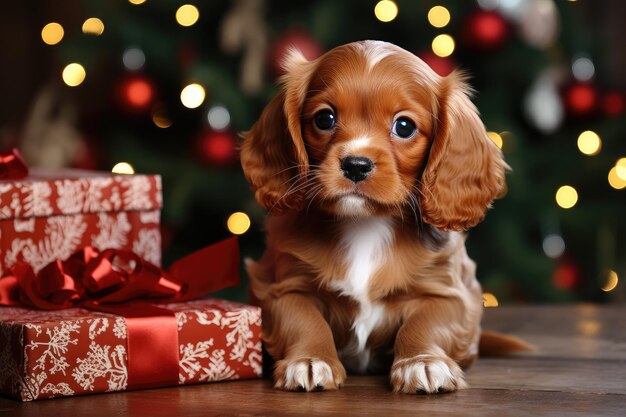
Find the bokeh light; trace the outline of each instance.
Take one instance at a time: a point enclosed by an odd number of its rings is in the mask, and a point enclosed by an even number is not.
[[[563,239],[560,235],[556,234],[550,234],[545,237],[543,241],[542,246],[544,253],[549,257],[555,259],[560,257],[564,253],[565,249],[565,243]]]
[[[611,187],[618,190],[624,189],[626,186],[626,180],[620,177],[617,172],[617,167],[613,167],[609,172],[608,177],[608,181]]]
[[[435,6],[430,9],[428,13],[428,17],[429,23],[433,26],[437,28],[441,28],[446,26],[450,21],[450,15],[449,10],[442,6]]]
[[[498,148],[502,149],[503,145],[503,140],[501,135],[495,132],[491,131],[490,131],[488,132],[487,133],[488,137],[498,146]]]
[[[626,181],[626,158],[619,158],[615,165],[616,171],[617,176],[621,179],[625,181]]]
[[[592,79],[595,73],[595,67],[592,61],[588,57],[582,56],[574,59],[572,66],[572,73],[575,78],[580,81],[588,81]]]
[[[199,17],[199,11],[196,6],[190,4],[186,4],[179,7],[176,12],[176,21],[182,26],[188,27],[194,25],[198,21]]]
[[[54,45],[60,42],[64,36],[64,30],[61,24],[54,22],[52,22],[45,25],[41,31],[41,35],[43,42],[49,45]]]
[[[204,102],[205,96],[205,89],[200,85],[195,83],[185,86],[181,92],[180,98],[183,105],[188,108],[193,109],[198,107]]]
[[[152,113],[152,120],[155,125],[156,126],[162,129],[168,128],[172,126],[174,122],[170,118],[164,105],[162,104],[158,104],[153,107]]]
[[[577,143],[578,148],[583,154],[591,156],[598,154],[601,148],[601,140],[599,136],[594,132],[588,130],[581,133],[578,138]]]
[[[246,232],[250,227],[251,223],[250,219],[248,215],[242,212],[236,212],[231,214],[228,218],[227,223],[227,227],[230,232],[236,235],[240,235]]]
[[[497,299],[494,294],[486,292],[484,293],[483,294],[483,306],[486,307],[498,307],[499,304]]]
[[[128,0],[129,2],[130,3],[134,5],[139,5],[145,3],[146,0]]]
[[[119,162],[111,169],[112,173],[119,174],[130,175],[135,173],[134,169],[129,163],[125,162]]]
[[[83,23],[82,28],[83,33],[97,36],[101,35],[104,31],[104,23],[99,18],[93,17],[89,18]]]
[[[65,84],[69,86],[74,87],[79,85],[83,82],[86,77],[86,72],[83,66],[77,63],[71,63],[64,68],[62,72],[62,78]]]
[[[398,8],[395,2],[388,0],[380,0],[376,5],[374,11],[376,17],[379,21],[384,22],[389,22],[393,20],[397,17],[398,12]]]
[[[558,205],[563,208],[568,209],[573,207],[577,203],[578,199],[578,194],[575,188],[568,185],[564,185],[557,190],[555,198]]]
[[[154,93],[152,85],[147,80],[140,78],[130,80],[127,84],[124,92],[126,101],[133,107],[138,108],[145,108],[152,100]]]
[[[455,48],[455,44],[454,40],[450,35],[446,34],[440,34],[433,39],[432,44],[432,49],[435,54],[440,57],[448,57],[453,53]]]

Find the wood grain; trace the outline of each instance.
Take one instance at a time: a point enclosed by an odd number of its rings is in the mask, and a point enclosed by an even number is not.
[[[290,393],[274,390],[270,380],[240,381],[141,391],[48,400],[26,403],[0,398],[0,417],[69,416],[226,416],[231,415],[254,416],[284,415],[299,416],[324,415],[344,416],[349,415],[372,416],[390,415],[459,416],[626,416],[626,306],[562,306],[504,307],[487,310],[483,328],[517,335],[538,346],[536,352],[504,358],[481,358],[468,373],[469,389],[455,393],[435,396],[411,396],[390,393],[387,376],[349,376],[345,387],[336,392]]]

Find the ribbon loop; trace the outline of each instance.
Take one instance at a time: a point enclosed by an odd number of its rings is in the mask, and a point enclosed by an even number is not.
[[[28,168],[24,160],[19,151],[15,147],[9,151],[0,152],[0,180],[17,179],[22,179],[28,175]]]

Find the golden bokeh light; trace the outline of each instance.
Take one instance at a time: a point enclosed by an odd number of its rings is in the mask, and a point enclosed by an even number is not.
[[[379,21],[384,22],[389,22],[393,20],[397,17],[398,12],[398,8],[395,2],[388,0],[380,0],[376,5],[374,11],[376,17]]]
[[[228,230],[232,233],[236,235],[240,235],[246,232],[249,228],[251,224],[250,219],[248,215],[242,212],[235,212],[230,215],[227,221]]]
[[[206,94],[204,89],[201,85],[194,83],[195,84],[190,84],[183,88],[181,92],[180,98],[183,105],[188,108],[193,109],[198,107],[204,102]]]
[[[503,145],[503,140],[501,135],[495,132],[491,131],[490,131],[488,132],[487,133],[488,137],[498,146],[498,148],[502,149]]]
[[[45,25],[41,31],[41,35],[43,42],[49,45],[54,45],[60,42],[64,36],[64,30],[61,24],[54,22],[52,22]]]
[[[186,27],[191,26],[197,22],[199,18],[199,11],[196,6],[190,4],[186,4],[179,7],[176,12],[176,21],[182,26]]]
[[[573,207],[577,203],[578,199],[578,194],[575,188],[568,185],[564,185],[557,190],[555,198],[558,205],[563,208],[568,209]]]
[[[139,5],[145,3],[146,0],[128,0],[129,2],[130,3],[134,5]]]
[[[483,306],[486,307],[498,307],[499,304],[497,299],[494,294],[486,292],[484,293],[483,294]]]
[[[620,158],[616,163],[615,165],[616,171],[617,176],[621,179],[625,181],[626,181],[626,158]]]
[[[62,78],[66,85],[73,87],[80,85],[86,77],[86,72],[83,66],[77,63],[71,63],[64,68],[62,72]]]
[[[442,6],[434,6],[429,10],[428,15],[428,20],[431,25],[437,28],[441,28],[446,26],[450,21],[450,15],[449,10]]]
[[[578,148],[583,154],[591,156],[598,154],[601,148],[601,140],[599,136],[594,132],[588,130],[581,133],[578,138],[577,143]]]
[[[626,180],[622,179],[618,174],[617,171],[617,167],[613,167],[609,172],[608,176],[608,180],[609,184],[612,188],[620,190],[626,187]]]
[[[130,175],[135,173],[134,169],[129,163],[125,162],[119,162],[111,169],[112,173],[119,174]]]
[[[85,20],[82,26],[83,33],[97,36],[101,35],[104,31],[104,23],[99,18],[93,17]]]
[[[613,290],[617,287],[619,280],[618,274],[614,271],[610,270],[607,275],[606,280],[604,284],[601,288],[603,292],[609,292]]]
[[[451,35],[446,34],[442,34],[435,37],[432,42],[432,49],[435,54],[440,57],[448,57],[453,53],[455,48],[455,44],[454,40]]]
[[[168,114],[165,108],[166,107],[161,104],[155,106],[152,112],[152,120],[155,125],[160,128],[163,129],[169,128],[173,125],[173,121],[170,119]]]

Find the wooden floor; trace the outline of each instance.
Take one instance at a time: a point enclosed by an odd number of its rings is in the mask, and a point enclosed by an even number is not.
[[[328,415],[390,416],[479,416],[483,417],[530,416],[626,416],[626,307],[569,306],[565,307],[503,307],[486,310],[484,329],[502,331],[519,336],[539,347],[538,352],[501,359],[481,358],[468,373],[469,389],[450,394],[427,396],[391,394],[385,377],[349,377],[346,386],[337,392],[289,393],[273,390],[269,380],[240,381],[143,391],[97,395],[22,403],[0,397],[0,416],[64,417],[87,416],[132,416],[151,417],[240,415],[247,416],[291,415],[296,416]]]

